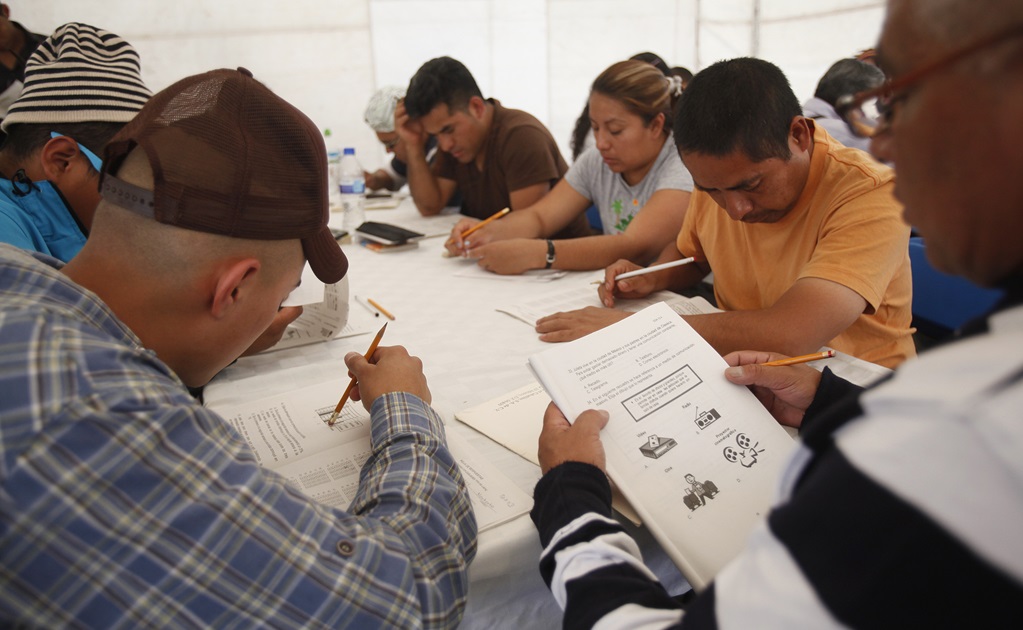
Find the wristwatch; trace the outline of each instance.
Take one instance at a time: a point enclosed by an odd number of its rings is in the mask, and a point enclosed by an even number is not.
[[[553,241],[551,239],[547,239],[546,242],[547,246],[546,263],[545,269],[550,269],[555,261],[555,249]]]

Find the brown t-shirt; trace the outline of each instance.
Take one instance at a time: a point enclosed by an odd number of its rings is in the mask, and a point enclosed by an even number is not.
[[[434,164],[434,172],[438,177],[454,180],[462,197],[461,212],[465,215],[483,219],[510,205],[510,192],[541,183],[548,183],[552,188],[568,169],[552,136],[540,121],[524,111],[505,108],[495,99],[487,99],[494,109],[491,127],[484,145],[484,171],[480,171],[474,162],[462,164],[444,152],[440,152]],[[592,234],[584,213],[553,238],[562,239]]]

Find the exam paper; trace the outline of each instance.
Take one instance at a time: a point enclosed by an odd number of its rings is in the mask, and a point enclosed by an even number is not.
[[[346,509],[355,497],[359,486],[359,472],[371,453],[370,417],[361,404],[347,404],[332,427],[326,426],[339,396],[337,380],[276,396],[230,405],[210,404],[210,408],[222,415],[248,442],[261,466],[283,475],[310,497],[332,507]],[[461,437],[447,432],[448,447],[458,464],[470,495],[480,532],[529,511],[533,500]]]

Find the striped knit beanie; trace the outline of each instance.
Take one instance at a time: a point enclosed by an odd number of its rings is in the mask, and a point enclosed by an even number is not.
[[[36,124],[98,122],[129,122],[152,94],[141,79],[139,55],[128,42],[108,31],[80,23],[69,23],[60,27],[49,37],[43,41],[27,62],[22,93],[11,106],[0,127],[4,132],[12,125],[22,123]]]

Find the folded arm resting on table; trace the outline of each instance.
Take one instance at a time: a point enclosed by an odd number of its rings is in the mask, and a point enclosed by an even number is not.
[[[867,306],[866,300],[850,289],[832,281],[815,278],[799,279],[772,307],[682,317],[721,354],[747,348],[765,348],[792,356],[811,352],[826,344],[852,324]],[[588,307],[579,310],[556,314],[537,320],[536,328],[541,340],[552,342],[570,341],[627,317],[629,313],[607,308]],[[703,277],[701,268],[690,265],[634,277],[617,282],[630,290],[620,297],[640,297],[665,288],[680,288],[658,282],[652,277],[667,273],[688,274],[693,278]],[[640,267],[633,265],[617,269],[610,277]],[[602,284],[601,297],[607,295]]]

